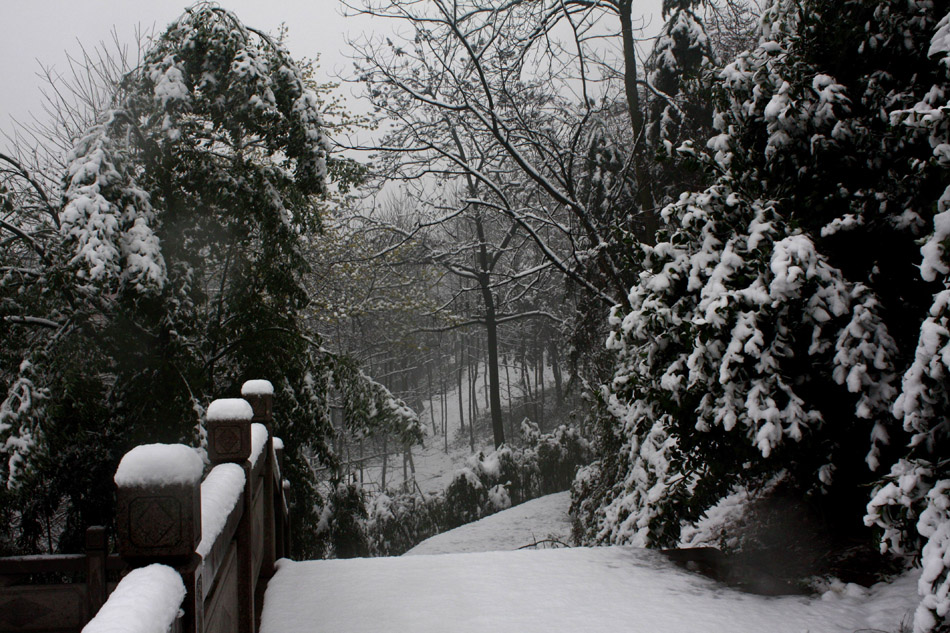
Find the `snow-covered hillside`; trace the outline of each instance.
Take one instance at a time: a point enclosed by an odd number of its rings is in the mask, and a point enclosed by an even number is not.
[[[412,555],[511,550],[545,541],[558,541],[565,544],[570,542],[571,525],[568,511],[570,504],[570,493],[565,491],[529,501],[502,512],[486,517],[474,522],[429,538],[403,555]]]
[[[433,429],[442,425],[442,406],[438,397],[431,400],[426,399],[418,412],[420,421],[428,432],[423,446],[411,447],[416,482],[423,493],[443,491],[452,480],[457,470],[465,466],[470,455],[482,451],[488,454],[494,447],[488,420],[485,394],[488,369],[481,363],[475,378],[476,391],[480,417],[476,421],[474,452],[471,446],[468,427],[469,421],[469,393],[463,393],[461,406],[464,411],[465,431],[461,432],[459,392],[456,386],[448,390],[445,399],[445,422],[449,438],[447,451],[444,436],[435,434]],[[386,487],[399,488],[404,482],[402,453],[397,451],[388,456]],[[364,487],[369,491],[378,491],[382,480],[382,458],[367,462],[363,470]],[[512,382],[510,392],[504,384],[501,391],[502,407],[507,418],[510,403],[521,403],[526,396],[521,385]],[[553,402],[554,375],[551,367],[545,366],[545,388],[551,391],[550,398]],[[469,379],[466,372],[463,376],[463,383],[467,386]],[[515,420],[513,427],[517,430],[521,420]]]

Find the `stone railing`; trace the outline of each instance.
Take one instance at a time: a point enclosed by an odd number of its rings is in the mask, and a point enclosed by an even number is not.
[[[41,631],[77,631],[96,614],[116,584],[108,582],[108,577],[126,569],[126,564],[118,555],[107,555],[106,528],[99,526],[87,528],[84,554],[37,555],[0,558],[0,631],[36,632]],[[57,580],[53,583],[41,583],[36,580],[51,577]]]
[[[281,474],[282,442],[273,437],[272,388],[267,381],[248,381],[242,389],[243,399],[216,400],[208,407],[208,455],[212,466],[202,480],[204,465],[194,449],[181,445],[150,445],[137,447],[124,456],[116,473],[117,496],[116,537],[118,555],[107,556],[104,529],[92,528],[87,536],[87,554],[0,559],[0,578],[67,571],[86,572],[85,584],[0,587],[0,631],[79,631],[86,633],[121,630],[129,632],[163,630],[193,633],[256,632],[267,579],[274,574],[276,560],[289,554],[290,536],[287,507]],[[118,585],[107,583],[106,571],[125,570]]]

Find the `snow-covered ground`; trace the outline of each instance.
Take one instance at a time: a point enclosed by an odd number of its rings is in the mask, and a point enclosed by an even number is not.
[[[901,622],[910,617],[915,604],[915,577],[907,576],[894,583],[865,590],[852,589],[820,598],[764,597],[742,593],[676,567],[657,552],[622,547],[523,550],[385,558],[298,562],[282,561],[266,592],[261,633],[375,632],[536,633],[595,631],[625,631],[649,633],[834,633],[871,629],[896,633]]]
[[[387,558],[293,562],[284,560],[268,586],[262,618],[262,633],[444,632],[540,633],[585,631],[663,633],[839,633],[871,629],[887,633],[897,633],[902,623],[909,623],[916,603],[917,571],[869,589],[843,584],[819,597],[765,597],[743,593],[677,567],[657,552],[621,547],[542,549],[511,551],[475,551],[523,546],[527,528],[531,540],[563,528],[567,497],[564,493],[530,502],[421,543],[414,553],[445,551],[455,547],[464,552]],[[534,530],[526,523],[529,519],[538,521]]]
[[[570,542],[571,524],[568,512],[570,504],[570,492],[562,492],[526,502],[507,510],[427,539],[403,555],[415,555],[512,550],[546,540],[554,540],[566,543]]]

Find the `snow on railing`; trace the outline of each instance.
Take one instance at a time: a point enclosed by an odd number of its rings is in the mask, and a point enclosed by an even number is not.
[[[82,629],[82,633],[160,633],[173,629],[179,614],[180,606],[185,596],[185,586],[179,573],[170,567],[158,563],[133,570],[122,579],[103,606],[91,621]]]
[[[124,456],[114,477],[118,488],[117,539],[119,553],[133,570],[118,587],[148,583],[167,588],[177,584],[154,579],[166,572],[153,572],[150,580],[141,580],[146,569],[167,569],[183,588],[175,601],[171,590],[145,591],[155,599],[129,600],[131,590],[115,591],[101,610],[105,623],[140,622],[138,613],[166,612],[166,602],[173,602],[176,616],[167,622],[157,616],[143,616],[150,628],[117,628],[113,630],[253,633],[261,609],[258,581],[274,575],[276,559],[288,555],[289,529],[279,464],[283,443],[273,437],[272,386],[268,381],[255,380],[244,383],[241,399],[219,399],[211,403],[207,411],[208,457],[213,467],[202,482],[203,463],[195,449],[181,445],[147,445],[134,448]],[[95,618],[84,631],[112,630]]]

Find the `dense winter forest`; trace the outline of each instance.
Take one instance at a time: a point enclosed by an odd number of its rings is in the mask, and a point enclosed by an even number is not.
[[[77,551],[85,527],[113,520],[115,464],[136,444],[164,441],[206,446],[206,406],[251,378],[267,378],[275,386],[276,433],[284,439],[298,557],[398,555],[429,536],[543,494],[571,489],[575,543],[715,547],[766,562],[789,583],[824,574],[872,582],[909,565],[922,567],[915,632],[950,631],[950,12],[945,3],[928,0],[664,0],[661,34],[644,44],[633,0],[351,1],[345,11],[372,15],[391,30],[354,41],[351,83],[363,94],[360,108],[349,108],[338,85],[319,82],[314,60],[290,58],[281,33],[265,34],[216,4],[199,3],[131,54],[98,49],[65,78],[52,78],[51,117],[7,132],[11,146],[0,158],[0,554]],[[421,446],[431,455],[469,456],[437,486],[421,486],[414,473]]]

